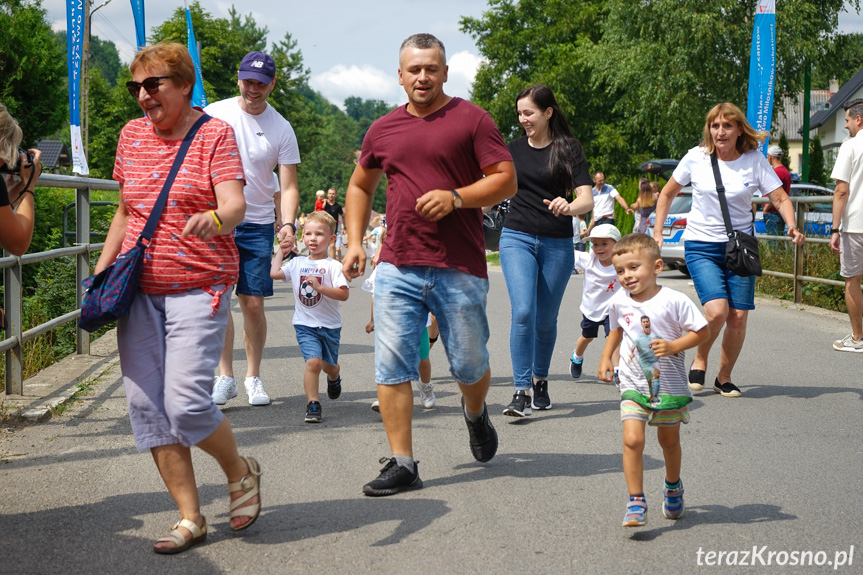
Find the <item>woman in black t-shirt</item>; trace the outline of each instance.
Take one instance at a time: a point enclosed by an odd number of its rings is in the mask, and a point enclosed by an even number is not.
[[[547,86],[535,85],[522,90],[516,101],[518,117],[526,135],[509,143],[518,176],[518,190],[512,201],[500,240],[500,260],[512,307],[510,342],[515,391],[512,403],[505,408],[503,414],[518,417],[528,415],[535,409],[551,409],[547,386],[548,371],[557,333],[557,315],[574,264],[572,216],[590,211],[593,206],[591,182],[582,148],[573,136],[551,90]]]

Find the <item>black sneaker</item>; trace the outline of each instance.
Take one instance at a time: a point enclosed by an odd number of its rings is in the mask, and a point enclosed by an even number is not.
[[[327,375],[327,392],[328,398],[333,400],[337,399],[340,395],[342,390],[341,383],[341,379],[340,375],[335,381],[329,379]]]
[[[733,383],[729,382],[720,383],[717,377],[715,380],[714,389],[715,392],[720,394],[724,397],[740,397],[741,393],[739,389]]]
[[[570,372],[571,376],[575,379],[579,378],[582,374],[583,366],[583,360],[576,362],[574,359],[574,352],[571,358]]]
[[[533,394],[532,405],[533,409],[542,410],[548,410],[552,408],[552,404],[548,392],[548,384],[547,380],[539,380],[533,384]]]
[[[480,462],[486,462],[492,459],[496,453],[498,446],[498,435],[490,420],[488,413],[487,405],[483,405],[483,413],[477,421],[471,422],[464,413],[464,400],[462,397],[462,409],[469,432],[469,442],[472,453],[475,459]]]
[[[503,410],[503,414],[508,416],[519,417],[527,416],[532,414],[531,397],[523,390],[519,390],[514,394],[512,402]]]
[[[376,479],[363,486],[363,493],[368,496],[386,496],[395,494],[402,491],[422,488],[423,484],[418,474],[418,461],[414,462],[415,471],[411,471],[405,467],[399,466],[395,458],[384,458],[379,459],[379,463],[387,462]]]
[[[305,418],[305,422],[314,423],[320,423],[322,420],[322,410],[320,402],[316,401],[310,401],[307,406]]]

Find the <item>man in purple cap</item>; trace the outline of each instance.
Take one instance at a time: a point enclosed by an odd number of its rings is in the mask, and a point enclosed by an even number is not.
[[[247,205],[244,221],[235,228],[235,240],[240,256],[240,273],[236,289],[244,319],[243,337],[247,360],[247,371],[244,385],[250,405],[257,406],[271,404],[260,377],[260,367],[267,331],[263,297],[273,296],[273,283],[269,273],[275,232],[284,245],[290,245],[295,241],[296,231],[295,223],[299,202],[296,164],[301,163],[297,141],[290,123],[266,101],[276,83],[276,67],[272,57],[262,52],[249,52],[239,65],[238,82],[240,96],[213,103],[206,108],[206,113],[229,123],[234,130],[246,177],[244,192]],[[213,401],[222,406],[230,399],[237,396],[237,386],[232,367],[234,334],[233,320],[229,314],[225,343],[220,362],[220,375],[215,378]],[[273,172],[278,165],[278,181]]]

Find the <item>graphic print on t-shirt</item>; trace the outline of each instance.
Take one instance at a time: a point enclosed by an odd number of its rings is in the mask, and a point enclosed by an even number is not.
[[[310,277],[316,277],[318,282],[322,284],[326,269],[314,269],[309,271],[303,270],[300,276],[300,284],[298,290],[298,298],[301,304],[306,307],[314,307],[320,303],[322,299],[322,295],[317,291],[307,282]]]

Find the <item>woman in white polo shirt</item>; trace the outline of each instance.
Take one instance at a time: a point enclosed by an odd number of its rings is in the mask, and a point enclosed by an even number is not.
[[[663,242],[662,229],[671,201],[685,185],[690,184],[693,190],[692,207],[684,234],[686,263],[711,330],[711,338],[699,346],[689,372],[689,387],[696,392],[704,388],[708,354],[724,325],[721,358],[713,390],[725,397],[737,397],[741,395],[739,388],[731,382],[731,373],[744,343],[748,311],[754,309],[755,277],[739,277],[725,267],[725,255],[728,238],[716,189],[716,184],[711,164],[711,153],[716,153],[733,229],[754,234],[751,204],[753,196],[768,196],[788,227],[788,234],[796,245],[802,244],[805,237],[796,229],[792,205],[773,169],[757,148],[768,133],[755,131],[739,108],[732,103],[721,103],[713,107],[707,115],[701,145],[691,149],[681,161],[661,193],[657,203],[654,237],[661,248]]]

